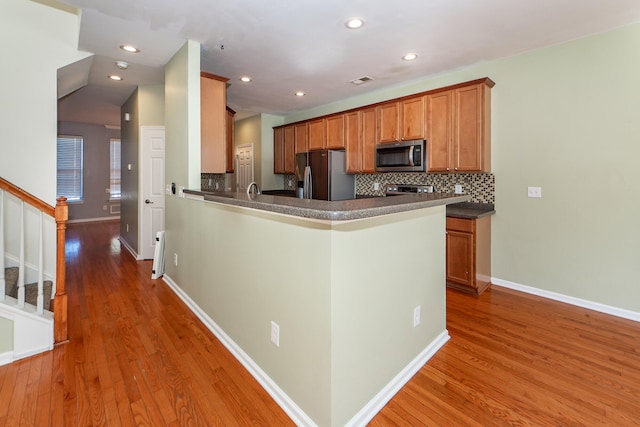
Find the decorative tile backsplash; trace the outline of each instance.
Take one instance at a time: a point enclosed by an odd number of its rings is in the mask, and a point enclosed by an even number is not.
[[[224,191],[226,183],[226,174],[201,173],[201,191]]]
[[[384,194],[388,184],[398,184],[431,185],[435,186],[435,192],[444,193],[453,193],[455,185],[462,185],[463,193],[472,196],[471,202],[495,204],[495,176],[491,173],[458,173],[440,174],[418,173],[382,173],[380,174],[370,174],[356,175],[356,194],[361,195],[376,195],[380,196]],[[374,190],[374,184],[379,182],[379,190]]]
[[[423,173],[382,173],[378,174],[368,174],[356,175],[356,195],[375,195],[380,196],[384,195],[388,184],[434,185],[436,192],[445,193],[453,193],[455,185],[462,185],[464,194],[469,194],[472,198],[471,202],[495,204],[495,176],[491,173],[453,173],[445,174]],[[202,173],[201,178],[201,189],[204,191],[225,190],[225,174],[210,174]],[[294,175],[283,175],[283,190],[295,190],[298,185]],[[379,189],[374,191],[374,185],[377,181]],[[291,182],[291,187],[287,184]]]

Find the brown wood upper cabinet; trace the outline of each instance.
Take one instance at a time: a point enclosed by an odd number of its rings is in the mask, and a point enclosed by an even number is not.
[[[377,143],[377,131],[376,122],[377,111],[375,107],[372,107],[345,114],[345,133],[347,168],[347,173],[371,173],[375,172],[375,147]]]
[[[226,83],[228,79],[208,73],[201,72],[201,173],[225,173],[227,169],[227,127],[226,122],[227,118],[226,105]]]
[[[402,140],[410,140],[421,139],[425,138],[424,129],[425,116],[424,99],[423,95],[397,101],[381,104],[378,108],[379,138],[379,143],[387,143]]]
[[[294,173],[295,152],[294,151],[294,130],[293,126],[287,126],[274,129],[274,173],[279,174]]]
[[[427,142],[428,172],[490,172],[490,89],[493,83],[481,83],[426,95],[427,111]]]
[[[234,117],[236,112],[227,106],[226,109],[226,141],[227,151],[226,156],[227,162],[226,173],[234,173],[235,161],[234,134],[235,126]]]
[[[308,122],[308,150],[335,149],[345,148],[344,121],[344,114],[342,114],[320,119],[312,120]]]
[[[300,123],[293,126],[293,133],[295,150],[295,154],[309,151],[308,150],[308,122]]]
[[[395,101],[382,104],[377,107],[377,115],[379,139],[379,143],[385,143],[397,141],[399,140],[400,132],[400,109],[399,102]]]
[[[418,96],[413,98],[403,100],[400,102],[401,114],[401,121],[402,125],[401,130],[401,140],[409,140],[424,139],[425,135],[424,129],[425,106],[424,108],[425,101],[423,96]]]
[[[316,119],[308,122],[308,150],[318,150],[326,148],[325,125],[325,119]]]
[[[325,119],[325,134],[326,148],[331,149],[338,149],[345,148],[345,114],[339,114],[341,115],[330,116]]]

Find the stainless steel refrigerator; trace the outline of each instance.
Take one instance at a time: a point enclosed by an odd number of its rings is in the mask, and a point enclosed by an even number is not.
[[[298,182],[298,197],[305,198],[331,201],[355,199],[355,176],[346,173],[346,160],[345,151],[339,150],[318,150],[304,153],[300,153],[296,155],[296,178]]]

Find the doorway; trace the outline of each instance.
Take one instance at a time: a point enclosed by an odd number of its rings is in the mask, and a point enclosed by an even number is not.
[[[236,149],[236,159],[237,181],[236,187],[238,191],[246,190],[248,186],[254,179],[253,143],[248,145],[238,146]]]
[[[165,158],[165,126],[141,126],[141,133],[140,185],[139,202],[140,221],[139,225],[140,235],[139,251],[142,259],[150,259],[154,257],[156,232],[164,230],[165,206],[164,184]]]

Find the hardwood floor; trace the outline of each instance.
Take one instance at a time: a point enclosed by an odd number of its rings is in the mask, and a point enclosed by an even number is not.
[[[0,426],[24,425],[195,426],[284,426],[293,424],[273,400],[161,280],[150,280],[151,261],[137,262],[119,246],[117,222],[71,225],[67,234],[67,264],[70,342],[51,351],[0,368]],[[532,425],[540,426],[599,425],[631,426],[640,424],[640,324],[505,289],[494,287],[479,297],[447,291],[447,326],[452,338],[387,405],[372,421],[370,426],[467,426]]]

